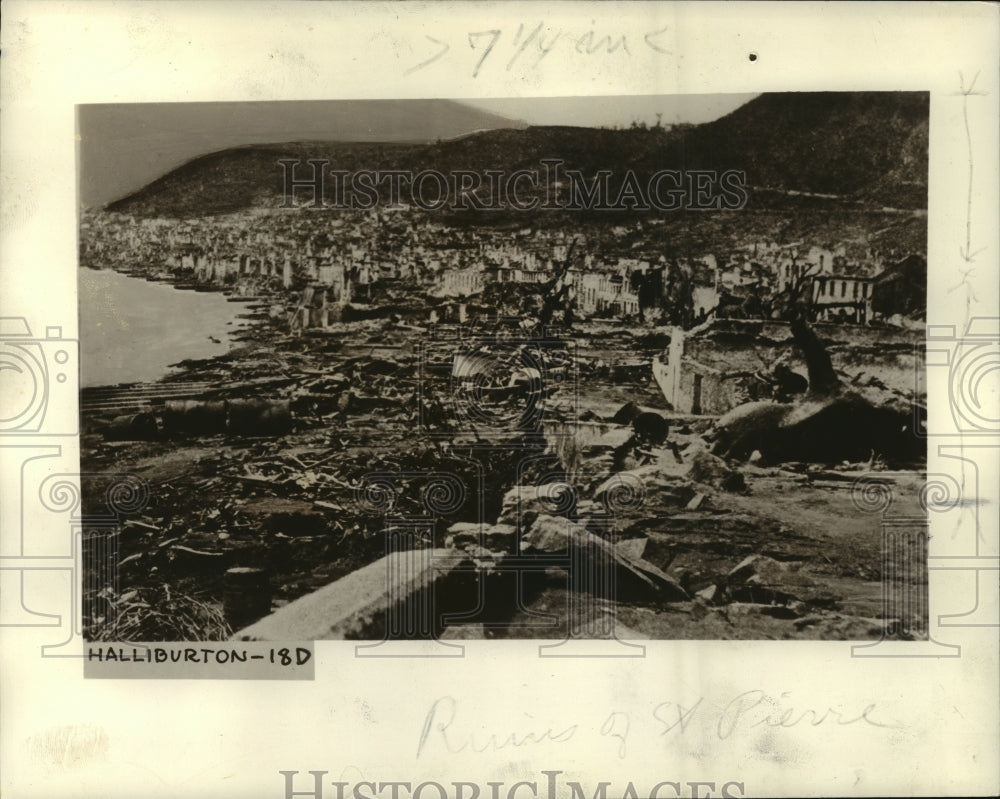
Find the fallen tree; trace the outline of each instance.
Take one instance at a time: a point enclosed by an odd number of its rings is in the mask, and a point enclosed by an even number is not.
[[[718,420],[713,435],[713,454],[745,461],[757,452],[762,463],[797,461],[828,463],[869,460],[879,457],[889,464],[901,466],[924,462],[926,453],[924,442],[916,429],[923,411],[896,394],[875,389],[861,390],[846,388],[833,368],[829,353],[804,318],[796,314],[790,324],[795,343],[808,365],[808,391],[799,400],[792,402],[753,402],[738,406]]]

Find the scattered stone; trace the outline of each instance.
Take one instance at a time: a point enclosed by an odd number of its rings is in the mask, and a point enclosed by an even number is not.
[[[523,530],[528,529],[539,515],[549,515],[568,516],[574,514],[576,502],[575,492],[561,483],[550,483],[537,486],[516,486],[508,491],[504,496],[497,523],[518,526]]]
[[[776,587],[799,586],[810,586],[815,583],[809,576],[800,572],[798,562],[781,561],[762,555],[751,555],[746,558],[730,571],[726,578],[729,585],[746,584],[752,586]]]
[[[719,593],[719,588],[715,583],[696,593],[695,596],[700,598],[710,603],[714,601]]]
[[[685,507],[688,510],[697,510],[702,504],[706,498],[706,495],[701,493],[697,493],[687,504]]]
[[[646,598],[648,593],[644,584],[637,584],[630,577],[630,573],[636,573],[643,578],[645,583],[651,583],[654,587],[654,597],[669,602],[690,601],[690,596],[679,583],[656,566],[642,558],[630,559],[622,557],[619,561],[617,592],[615,599],[628,601]]]
[[[632,429],[628,427],[622,427],[620,428],[613,428],[602,434],[596,441],[589,445],[590,447],[608,449],[617,449],[627,444],[632,438],[634,433]]]
[[[712,572],[700,570],[695,570],[682,567],[673,570],[681,587],[688,593],[693,595],[715,584],[718,580],[717,576]]]
[[[620,600],[651,599],[658,598],[667,601],[682,601],[690,599],[686,591],[671,577],[650,562],[625,555],[627,550],[618,551],[614,545],[580,525],[558,517],[538,516],[524,540],[527,550],[550,554],[567,553],[572,563],[580,563],[581,557],[588,562],[587,575],[594,575],[594,583],[588,585],[586,579],[575,587],[602,595],[607,589],[606,577],[600,575],[601,564],[614,564],[616,580],[616,594],[612,598]],[[570,574],[571,583],[582,578],[582,574]],[[595,557],[604,562],[593,563]]]
[[[497,552],[508,553],[516,551],[517,529],[514,525],[506,524],[487,525],[483,526],[476,523],[467,523],[462,522],[451,525],[448,530],[448,535],[445,541],[446,546],[467,550],[471,547],[478,547],[483,546],[491,552]]]
[[[440,636],[443,629],[443,616],[450,612],[463,612],[474,606],[476,575],[471,559],[455,550],[443,548],[394,552],[316,591],[293,601],[266,617],[236,633],[232,640],[383,640],[389,638],[427,638]],[[410,622],[409,630],[400,625],[404,620]]]
[[[646,510],[658,504],[668,504],[678,506],[685,506],[697,492],[695,486],[687,476],[687,469],[684,465],[675,463],[664,450],[660,450],[661,456],[652,463],[631,470],[632,474],[643,482]]]
[[[624,504],[628,505],[628,500],[634,491],[643,489],[636,488],[635,484],[626,477],[623,477],[619,474],[613,474],[596,487],[593,494],[593,499],[602,512],[607,512],[608,505],[612,504],[610,495],[618,492],[623,495],[617,498],[624,500]]]
[[[584,527],[561,517],[555,517],[543,514],[536,517],[532,523],[528,532],[522,539],[523,543],[532,550],[544,553],[557,553],[566,552],[574,541],[587,542],[591,538],[597,538]]]
[[[642,412],[639,406],[635,402],[631,401],[621,407],[612,418],[611,423],[619,425],[630,425]]]
[[[767,585],[785,585],[810,586],[814,584],[813,579],[799,571],[797,567],[793,567],[790,563],[778,561],[768,557],[761,557],[754,565],[755,573],[745,581],[750,584]]]
[[[615,543],[616,551],[628,558],[634,560],[642,558],[649,538],[641,537],[622,540]]]
[[[791,404],[763,401],[741,404],[722,416],[716,423],[714,434],[713,454],[723,457],[745,460],[755,451],[768,452],[766,440],[786,417],[792,408]]]
[[[444,629],[439,637],[440,640],[482,640],[494,637],[489,633],[489,629],[486,625],[479,623],[457,625],[459,624],[449,626]]]
[[[779,619],[796,619],[801,615],[796,609],[785,605],[750,602],[732,602],[725,606],[726,615],[761,615]]]
[[[744,476],[733,470],[719,457],[705,450],[699,450],[692,456],[687,475],[692,481],[728,491],[744,491],[746,487]]]
[[[754,563],[761,557],[757,555],[752,555],[745,558],[735,567],[728,573],[727,578],[728,582],[733,583],[743,582],[755,573]]]
[[[613,637],[619,641],[627,641],[650,640],[651,636],[626,625],[614,618],[613,625]]]
[[[798,616],[802,616],[808,608],[808,603],[798,600],[792,600],[788,602],[786,606]]]
[[[742,602],[766,604],[788,605],[792,602],[799,601],[795,595],[767,586],[748,582],[738,587],[729,586],[728,597],[735,602]]]

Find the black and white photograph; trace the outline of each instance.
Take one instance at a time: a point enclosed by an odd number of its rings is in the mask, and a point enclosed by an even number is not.
[[[1000,237],[1000,10],[986,3],[401,2],[88,0],[46,3],[0,0],[0,727],[0,792],[16,799],[634,799],[826,796],[993,796],[1000,790],[1000,526]]]
[[[118,474],[140,481],[149,500],[115,528],[85,532],[84,624],[89,641],[479,638],[914,639],[927,634],[926,530],[900,531],[886,557],[868,507],[890,488],[915,514],[926,469],[926,394],[919,352],[926,321],[928,94],[919,92],[790,92],[733,95],[80,106],[81,461],[86,501],[98,510]]]

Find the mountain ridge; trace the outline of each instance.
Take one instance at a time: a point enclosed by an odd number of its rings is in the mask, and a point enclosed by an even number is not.
[[[304,140],[349,141],[415,141],[427,143],[496,127],[524,127],[524,123],[450,99],[426,100],[287,101],[112,104],[79,105],[77,123],[80,151],[80,200],[87,207],[99,207],[125,199],[161,177],[204,155],[238,147]]]
[[[639,127],[620,129],[561,126],[534,126],[476,131],[430,143],[396,142],[300,141],[231,147],[195,158],[109,206],[109,210],[148,216],[216,215],[255,207],[281,205],[283,171],[276,165],[280,158],[329,160],[332,168],[355,172],[361,169],[450,170],[539,169],[541,160],[554,157],[589,176],[602,169],[612,171],[612,187],[630,169],[642,178],[660,170],[737,169],[746,172],[746,184],[755,190],[752,203],[772,202],[762,190],[817,196],[830,195],[857,206],[926,209],[928,94],[903,92],[816,93],[764,94],[714,122],[671,130]]]

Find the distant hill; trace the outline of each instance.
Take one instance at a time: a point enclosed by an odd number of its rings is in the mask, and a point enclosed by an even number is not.
[[[683,142],[687,159],[696,162],[713,162],[746,169],[753,185],[853,196],[881,202],[886,193],[887,204],[910,208],[926,208],[929,94],[924,92],[883,92],[821,93],[787,93],[763,95],[726,116],[700,128]],[[912,187],[903,193],[895,183]]]
[[[313,141],[229,149],[196,158],[108,208],[112,210],[146,216],[193,216],[224,213],[252,207],[277,207],[282,195],[281,158],[326,158],[334,169],[472,170],[538,168],[541,158],[557,158],[588,175],[605,168],[619,178],[631,168],[641,176],[663,169],[744,169],[755,207],[815,207],[827,200],[804,197],[800,194],[837,195],[839,206],[926,209],[928,93],[785,93],[760,96],[730,114],[711,123],[673,130],[635,128],[621,130],[560,127],[490,129],[454,139],[419,144]]]
[[[96,104],[78,106],[78,132],[80,136],[80,202],[89,207],[98,207],[132,194],[159,177],[201,155],[233,147],[286,141],[409,142],[426,143],[465,135],[480,130],[525,127],[522,123],[451,100],[361,100],[357,101],[313,101]]]

